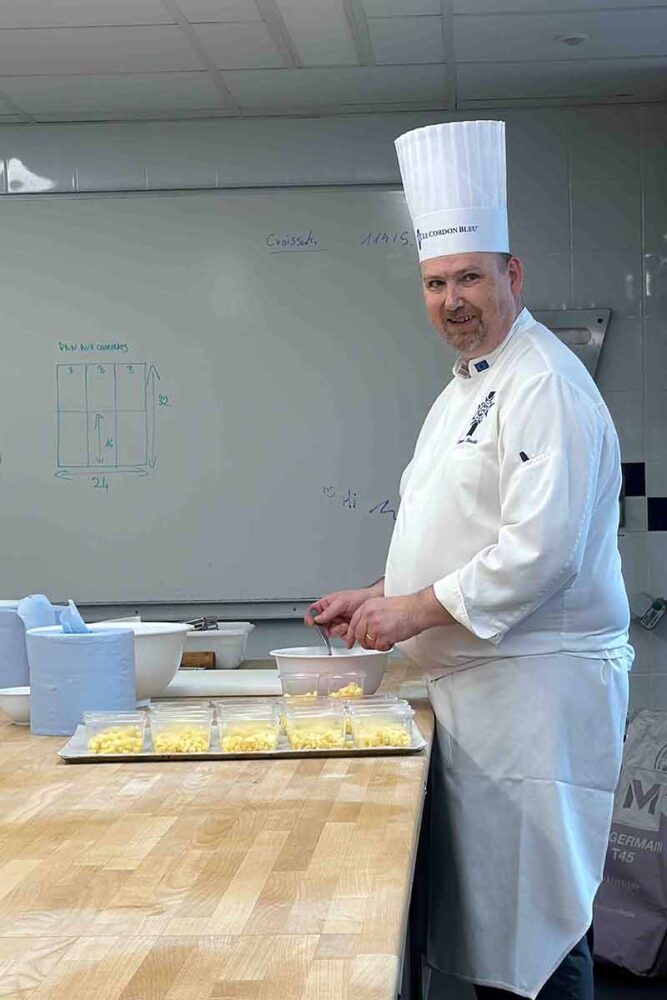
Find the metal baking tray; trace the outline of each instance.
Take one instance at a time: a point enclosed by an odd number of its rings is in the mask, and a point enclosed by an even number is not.
[[[398,747],[356,748],[348,737],[349,747],[337,749],[307,750],[292,750],[284,733],[280,738],[278,748],[274,751],[227,753],[220,750],[217,725],[213,727],[213,734],[209,751],[200,753],[166,754],[155,753],[150,749],[150,734],[146,733],[143,752],[136,754],[113,755],[93,754],[87,748],[85,736],[85,728],[82,724],[57,754],[68,764],[81,763],[124,763],[162,761],[241,760],[303,758],[364,757],[411,755],[421,752],[427,743],[413,720],[411,743],[406,747]]]

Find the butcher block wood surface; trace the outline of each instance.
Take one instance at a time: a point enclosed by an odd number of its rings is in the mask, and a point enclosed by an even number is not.
[[[396,996],[428,763],[428,749],[417,756],[304,760],[171,762],[65,766],[56,755],[66,738],[32,736],[28,728],[0,722],[0,998],[47,1000],[391,1000]],[[394,690],[411,699],[421,732],[430,740],[433,724],[421,678],[405,661],[392,659],[382,690]]]

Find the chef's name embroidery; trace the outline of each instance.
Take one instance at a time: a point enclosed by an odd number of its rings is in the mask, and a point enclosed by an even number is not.
[[[491,390],[479,405],[474,415],[469,429],[464,437],[457,442],[458,444],[465,443],[470,443],[474,444],[479,443],[473,436],[478,427],[487,416],[494,404],[496,392]]]

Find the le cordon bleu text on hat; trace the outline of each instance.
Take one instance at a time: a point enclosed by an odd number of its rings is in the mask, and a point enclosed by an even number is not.
[[[505,126],[502,121],[465,121],[439,124],[414,130],[401,135],[395,142],[404,190],[415,233],[420,261],[447,255],[470,252],[509,252],[506,187]]]

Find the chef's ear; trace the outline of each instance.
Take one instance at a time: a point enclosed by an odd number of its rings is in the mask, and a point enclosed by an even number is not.
[[[515,298],[519,297],[521,293],[523,282],[523,266],[521,260],[515,256],[511,256],[508,262],[507,267],[508,278],[510,283],[510,287],[512,294]]]

